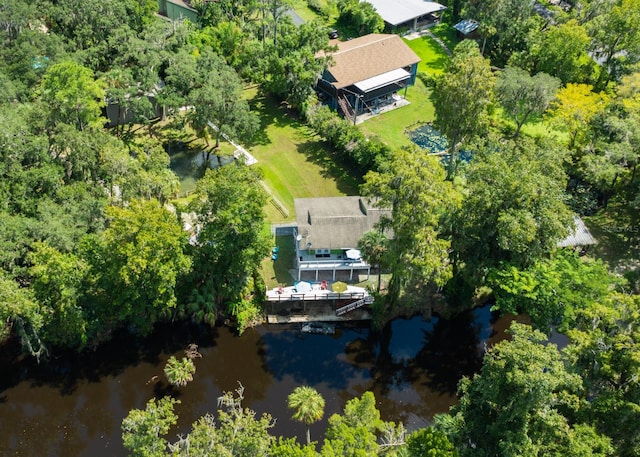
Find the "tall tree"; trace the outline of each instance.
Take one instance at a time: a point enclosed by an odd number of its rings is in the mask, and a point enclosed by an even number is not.
[[[435,125],[449,140],[450,165],[448,173],[451,179],[457,171],[459,159],[458,154],[462,143],[474,136],[479,135],[486,131],[488,120],[488,109],[492,101],[495,82],[489,63],[480,53],[476,43],[467,39],[456,47],[454,55],[445,73],[437,78],[433,93],[433,99],[435,111]]]
[[[206,297],[205,302],[216,307],[226,304],[230,306],[242,298],[242,293],[259,267],[260,263],[269,253],[269,240],[263,229],[264,217],[264,206],[267,200],[267,196],[260,182],[260,178],[256,171],[242,164],[235,163],[215,170],[208,170],[203,178],[198,182],[196,196],[189,208],[196,213],[201,229],[198,235],[198,245],[195,251],[194,279],[195,285],[193,314],[199,320],[215,320],[215,312],[212,314],[201,307],[199,298]]]
[[[560,86],[560,81],[556,78],[552,77],[545,73],[538,73],[532,76],[525,70],[515,67],[508,67],[498,76],[496,87],[496,96],[507,113],[516,122],[515,138],[519,136],[522,125],[533,115],[541,115],[546,111]]]
[[[186,436],[170,446],[173,455],[184,456],[215,456],[226,457],[230,456],[239,457],[269,457],[271,446],[274,439],[269,433],[269,429],[273,427],[274,421],[270,415],[266,413],[257,418],[255,411],[242,406],[244,388],[242,385],[236,390],[237,396],[228,391],[218,398],[218,416],[216,421],[214,415],[207,415],[201,418],[193,424],[191,432]]]
[[[308,386],[298,386],[288,397],[288,408],[294,410],[292,419],[305,423],[307,428],[307,444],[311,444],[310,431],[310,425],[315,422],[321,419],[324,413],[324,408],[325,402],[320,393],[313,388]]]
[[[467,182],[463,204],[455,218],[453,239],[453,258],[457,268],[464,268],[466,275],[476,278],[471,282],[479,282],[489,269],[503,260],[519,267],[526,266],[555,249],[558,241],[567,236],[572,220],[572,215],[564,202],[566,198],[564,191],[567,179],[562,168],[563,156],[562,149],[552,144],[537,144],[532,141],[521,141],[517,144],[509,141],[498,142],[491,139],[486,145],[478,147],[466,176]]]
[[[122,436],[124,447],[130,451],[132,456],[141,457],[162,457],[168,455],[168,441],[162,436],[167,434],[171,426],[175,425],[177,421],[177,416],[174,412],[174,405],[181,402],[170,397],[164,397],[159,400],[153,399],[148,402],[144,410],[132,409],[122,423]]]
[[[280,37],[277,46],[268,46],[264,51],[261,82],[266,90],[287,101],[297,109],[301,109],[304,103],[314,94],[313,88],[327,61],[328,57],[318,58],[319,51],[326,51],[330,49],[324,27],[314,21],[297,27],[291,24],[281,28]]]
[[[616,447],[616,455],[631,457],[640,453],[640,302],[639,296],[622,293],[614,293],[581,309],[576,314],[575,326],[568,333],[572,343],[566,350],[570,360],[584,380],[584,395],[588,397],[589,417],[593,419],[599,430],[611,437]]]
[[[581,455],[600,456],[610,455],[612,449],[608,439],[596,433],[591,427],[581,424],[572,424],[566,414],[572,413],[578,403],[576,394],[581,390],[581,377],[568,371],[556,346],[547,342],[545,335],[523,324],[513,323],[511,327],[512,339],[498,343],[486,354],[482,370],[471,379],[464,377],[459,386],[460,403],[452,408],[450,417],[439,417],[436,422],[448,435],[462,456],[535,456],[558,455],[577,456]]]
[[[365,2],[361,2],[357,0],[338,0],[337,5],[339,14],[338,21],[349,27],[355,28],[355,31],[360,35],[364,35],[372,33],[380,33],[384,28],[384,21],[371,3]]]
[[[536,72],[545,72],[560,79],[563,84],[572,83],[587,83],[595,70],[596,64],[588,53],[589,46],[591,41],[584,26],[573,19],[565,23],[550,27],[548,31],[542,34],[538,46],[534,46],[532,52],[534,59],[534,68]]]
[[[329,424],[320,455],[324,457],[354,457],[376,455],[379,449],[377,441],[377,435],[383,428],[383,422],[380,418],[380,413],[377,409],[375,398],[372,392],[365,392],[362,397],[349,400],[346,404],[342,415],[334,414],[329,419]]]
[[[503,313],[517,314],[523,312],[530,316],[533,325],[541,331],[549,332],[554,324],[560,324],[562,329],[573,325],[577,312],[598,302],[609,295],[613,287],[619,282],[608,270],[604,263],[587,257],[581,257],[572,251],[561,250],[549,257],[537,260],[528,268],[520,269],[506,263],[491,271],[488,280],[495,296],[494,309],[498,309]]]
[[[621,76],[628,65],[638,62],[640,58],[640,0],[618,0],[610,2],[601,2],[604,7],[604,11],[594,17],[588,24],[588,28],[593,41],[593,51],[602,63],[603,68],[597,85],[599,89],[604,89],[607,83],[612,79],[616,80]]]
[[[40,336],[41,330],[45,322],[45,318],[32,291],[26,288],[20,287],[18,283],[7,275],[4,270],[0,268],[0,344],[13,335],[18,335],[23,346],[30,355],[34,356],[39,360],[47,355],[48,351]]]
[[[361,250],[363,258],[371,265],[377,268],[378,272],[377,289],[378,294],[380,292],[382,271],[383,265],[386,265],[386,259],[388,252],[388,243],[389,241],[386,235],[380,230],[371,230],[373,231],[366,232],[358,242],[358,249]]]
[[[83,348],[87,343],[87,328],[86,316],[82,306],[83,283],[89,266],[79,257],[70,253],[62,253],[44,243],[35,243],[33,252],[28,256],[33,266],[29,269],[32,280],[31,287],[47,316],[42,338],[51,345],[75,348]]]
[[[249,138],[258,130],[258,116],[251,112],[247,100],[243,98],[243,88],[242,83],[235,70],[225,64],[221,64],[215,71],[208,74],[207,82],[201,87],[197,88],[190,93],[188,98],[193,106],[193,111],[189,116],[196,130],[210,129],[215,139],[215,147],[218,148],[221,136],[226,135],[232,138]]]
[[[87,240],[85,246],[86,254],[92,269],[92,292],[97,298],[91,309],[91,321],[97,325],[96,332],[107,332],[125,323],[130,325],[142,334],[148,333],[157,321],[171,316],[177,305],[175,290],[178,279],[187,273],[192,261],[184,252],[188,237],[175,215],[160,205],[157,200],[143,201],[133,200],[127,208],[110,207],[107,211],[110,222],[109,227],[100,237],[97,245]]]
[[[513,53],[528,51],[528,39],[532,32],[539,28],[541,20],[534,10],[534,0],[491,0],[487,1],[469,0],[462,0],[462,17],[478,21],[482,25],[484,37],[483,52],[486,50],[493,64],[500,67],[506,65]]]
[[[42,100],[46,105],[49,111],[49,123],[52,128],[60,122],[72,125],[81,130],[92,126],[96,127],[101,126],[103,120],[101,116],[101,108],[104,104],[105,93],[101,83],[96,81],[91,70],[74,62],[63,62],[49,67],[45,74],[41,84],[40,93]]]
[[[374,198],[376,207],[392,210],[390,217],[383,217],[381,224],[382,228],[390,228],[393,232],[393,237],[388,244],[389,256],[389,266],[392,272],[387,299],[388,311],[392,311],[406,285],[422,287],[430,287],[443,284],[451,277],[451,270],[447,259],[450,242],[441,236],[441,219],[444,213],[455,208],[460,198],[450,182],[445,180],[445,173],[437,158],[422,150],[396,150],[381,172],[369,172],[365,177],[365,182],[361,190],[363,195]]]
[[[453,445],[442,431],[430,427],[417,430],[409,435],[407,439],[407,448],[409,457],[457,457],[458,454]]]
[[[591,119],[597,114],[603,112],[606,107],[609,98],[606,94],[593,92],[593,87],[585,84],[574,84],[570,83],[558,91],[550,113],[560,128],[567,131],[570,137],[568,147],[572,149],[579,144],[583,144],[587,142],[589,138],[585,138]]]

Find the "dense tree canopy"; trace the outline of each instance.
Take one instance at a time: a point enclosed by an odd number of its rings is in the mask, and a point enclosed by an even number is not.
[[[435,126],[449,139],[449,151],[451,156],[449,170],[449,178],[455,175],[459,161],[458,154],[462,143],[476,136],[484,134],[487,130],[488,116],[488,108],[492,101],[495,82],[489,63],[479,52],[477,45],[471,41],[464,41],[456,47],[454,56],[448,66],[447,71],[436,80],[433,96],[435,112]]]
[[[483,52],[489,55],[494,65],[501,67],[507,64],[512,54],[527,49],[527,39],[531,31],[538,27],[541,20],[534,12],[534,0],[493,0],[489,1],[473,0],[464,0],[462,4],[462,17],[475,20],[482,24],[481,36],[484,41]]]
[[[465,268],[470,276],[480,278],[499,261],[506,261],[518,267],[525,267],[555,249],[557,242],[567,236],[572,223],[571,213],[565,204],[566,198],[564,191],[566,180],[562,166],[563,156],[561,147],[551,144],[536,144],[530,141],[515,143],[505,141],[479,146],[466,175],[467,183],[462,205],[456,216],[453,239],[454,259],[458,267]]]
[[[60,348],[78,349],[99,344],[121,329],[145,335],[160,321],[183,317],[213,324],[221,314],[235,318],[240,330],[259,319],[264,285],[258,271],[271,246],[264,222],[265,194],[258,171],[238,163],[206,172],[189,200],[176,199],[179,181],[170,168],[168,151],[175,143],[161,136],[166,125],[179,126],[180,141],[200,136],[219,142],[223,134],[248,139],[260,127],[244,96],[248,87],[303,112],[296,122],[308,122],[357,175],[367,174],[362,192],[393,215],[359,244],[366,259],[392,274],[382,312],[403,312],[404,298],[419,312],[453,275],[474,287],[483,285],[501,312],[527,312],[534,326],[547,331],[557,324],[570,335],[571,343],[562,355],[535,331],[515,326],[513,338],[489,351],[482,373],[460,384],[461,403],[439,421],[441,430],[426,429],[407,435],[402,426],[382,421],[372,393],[347,402],[344,413],[333,415],[318,450],[292,438],[270,436],[273,420],[241,406],[241,396],[223,395],[219,415],[202,417],[183,440],[170,444],[165,435],[176,421],[171,398],[150,402],[144,410],[133,410],[123,423],[123,443],[135,455],[339,456],[384,455],[640,455],[638,320],[637,265],[626,272],[628,283],[608,273],[606,264],[555,249],[572,225],[565,190],[586,189],[592,204],[573,206],[607,218],[621,207],[626,213],[607,228],[629,230],[619,237],[634,259],[640,219],[639,136],[640,108],[640,0],[572,1],[565,9],[528,0],[450,1],[451,11],[479,22],[479,46],[469,39],[458,46],[431,90],[435,119],[426,103],[416,119],[433,122],[449,141],[449,182],[440,160],[423,152],[394,148],[316,103],[313,86],[328,61],[327,28],[336,26],[348,36],[382,31],[385,23],[368,2],[306,2],[320,16],[296,27],[287,12],[299,5],[288,0],[192,1],[199,14],[197,23],[158,19],[156,0],[4,0],[0,10],[0,343],[14,337],[39,361]],[[307,423],[319,417],[320,400],[308,392],[290,403],[297,417]],[[166,374],[180,386],[193,375],[193,363],[173,359]],[[104,109],[109,106],[129,124],[105,127]],[[517,143],[506,139],[513,133],[504,115],[514,120]],[[191,221],[192,233],[183,230],[183,219]],[[524,123],[534,124],[535,140]],[[505,110],[493,110],[494,97]]]
[[[199,247],[195,254],[194,267],[194,280],[197,287],[191,299],[194,317],[202,321],[215,321],[215,309],[225,304],[232,310],[243,297],[243,291],[252,281],[261,261],[269,252],[269,241],[263,229],[264,209],[267,197],[255,171],[242,164],[234,164],[215,170],[208,170],[205,176],[198,182],[197,195],[189,207],[198,215],[198,222],[202,228],[197,236]],[[199,305],[203,301],[214,310],[210,310]]]
[[[389,286],[388,304],[392,310],[406,286],[429,289],[430,287],[443,285],[451,276],[451,270],[448,261],[448,251],[451,243],[442,236],[442,216],[456,207],[460,197],[449,181],[445,180],[444,171],[437,158],[422,150],[399,150],[392,154],[391,161],[379,172],[369,172],[365,177],[365,183],[362,188],[362,194],[374,198],[375,204],[380,208],[391,210],[391,215],[381,221],[381,229],[391,229],[393,237],[388,243],[388,253],[389,265],[392,275]]]
[[[460,384],[460,404],[452,408],[451,416],[439,417],[437,422],[454,443],[462,456],[514,456],[581,455],[604,456],[611,454],[611,446],[606,438],[596,433],[591,427],[579,424],[573,424],[571,419],[578,404],[576,395],[581,387],[581,378],[567,370],[560,354],[555,345],[546,344],[546,336],[521,324],[511,325],[512,340],[499,343],[486,354],[482,370],[471,379],[465,377]]]

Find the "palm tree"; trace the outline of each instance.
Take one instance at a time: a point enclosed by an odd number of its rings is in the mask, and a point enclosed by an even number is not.
[[[184,387],[189,382],[193,380],[193,375],[196,370],[195,365],[192,360],[185,357],[180,360],[173,356],[171,356],[168,361],[164,369],[164,372],[170,384],[179,387]]]
[[[292,419],[305,423],[307,427],[307,444],[311,443],[309,425],[321,419],[324,413],[325,400],[319,392],[313,388],[308,386],[299,386],[288,397],[288,407],[294,411]]]
[[[366,259],[369,264],[376,267],[378,275],[377,288],[377,292],[380,293],[381,283],[381,275],[382,265],[385,261],[385,257],[388,252],[388,239],[382,231],[378,230],[373,230],[365,233],[359,241],[358,244],[358,248],[362,253],[363,258]]]

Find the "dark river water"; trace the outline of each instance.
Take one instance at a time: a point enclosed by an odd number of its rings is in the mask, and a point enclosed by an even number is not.
[[[124,334],[96,350],[79,355],[59,354],[39,366],[30,359],[17,356],[17,347],[4,347],[0,355],[0,456],[70,456],[123,455],[120,424],[131,408],[142,408],[149,399],[171,393],[182,401],[175,409],[181,420],[168,437],[173,441],[178,434],[188,432],[191,423],[208,412],[215,412],[217,398],[222,392],[235,389],[239,380],[245,388],[244,405],[260,413],[268,412],[277,419],[273,434],[304,438],[304,426],[290,419],[291,412],[286,407],[287,396],[297,386],[305,384],[315,387],[326,399],[325,418],[311,427],[312,440],[321,438],[331,414],[342,411],[346,401],[369,390],[374,392],[384,420],[402,421],[410,429],[425,426],[435,413],[445,412],[456,401],[455,392],[460,376],[472,374],[480,368],[484,348],[504,338],[504,332],[512,318],[495,318],[486,306],[447,320],[435,317],[428,321],[419,318],[395,320],[381,332],[370,332],[367,326],[338,328],[334,336],[301,334],[295,327],[260,327],[247,331],[239,337],[226,327],[211,328],[186,324],[159,327],[151,337],[143,340]],[[178,390],[170,389],[164,380],[163,367],[170,355],[181,356],[188,343],[198,343],[202,358],[195,360],[197,369],[192,383]]]

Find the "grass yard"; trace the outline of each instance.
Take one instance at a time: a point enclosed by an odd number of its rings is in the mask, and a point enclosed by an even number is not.
[[[280,284],[291,285],[294,279],[289,272],[290,269],[294,268],[293,261],[295,258],[295,250],[292,235],[274,237],[273,242],[274,246],[279,246],[280,249],[278,259],[274,261],[269,258],[263,260],[261,266],[261,273],[266,285],[267,289],[272,289],[276,287]]]
[[[460,41],[456,35],[456,31],[450,24],[441,23],[431,29],[431,32],[437,37],[443,41],[449,50],[453,51],[455,47]]]
[[[433,120],[434,116],[434,108],[430,98],[430,90],[417,78],[415,85],[408,88],[407,98],[412,104],[382,114],[366,121],[359,125],[360,129],[365,133],[379,138],[393,149],[409,146],[413,144],[404,131],[418,125]]]
[[[393,111],[388,112],[360,124],[362,131],[368,134],[377,136],[393,149],[409,146],[413,144],[405,132],[420,124],[434,120],[435,113],[433,105],[430,99],[431,92],[420,79],[416,79],[415,85],[408,88],[407,97],[411,104]],[[421,59],[418,68],[418,72],[424,72],[430,74],[442,74],[450,57],[445,52],[431,37],[425,36],[412,40],[404,40],[408,45]],[[438,26],[432,30],[441,29],[440,34],[443,38],[450,34],[450,26]]]
[[[418,66],[418,72],[424,72],[431,75],[435,75],[443,73],[450,58],[443,48],[430,37],[427,35],[411,40],[404,39],[405,43],[420,57],[421,61]]]
[[[264,172],[264,182],[289,212],[289,217],[285,218],[273,205],[269,205],[267,212],[269,222],[278,223],[293,220],[295,216],[293,202],[295,197],[326,197],[348,195],[357,195],[360,182],[356,177],[358,174],[336,162],[327,144],[308,127],[284,107],[276,104],[273,99],[257,94],[254,88],[249,96],[251,106],[260,116],[261,125],[258,133],[251,142],[243,144],[259,162],[252,167],[258,167]]]
[[[318,19],[318,15],[314,11],[310,9],[306,0],[294,0],[292,4],[293,8],[300,18],[307,22]]]

